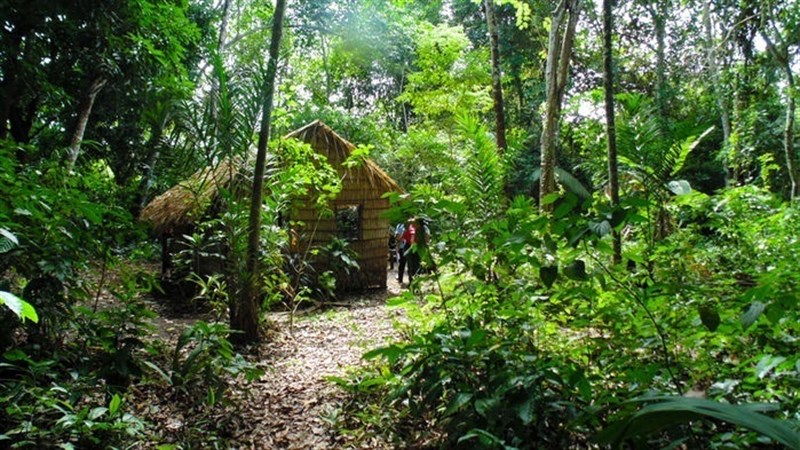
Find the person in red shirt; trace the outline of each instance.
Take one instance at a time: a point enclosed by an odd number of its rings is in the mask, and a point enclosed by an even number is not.
[[[412,217],[404,224],[398,225],[396,232],[398,243],[397,247],[399,256],[398,267],[398,274],[397,281],[402,284],[405,270],[407,263],[409,268],[409,284],[413,278],[414,273],[409,258],[413,258],[414,253],[411,251],[411,247],[416,241],[416,220]]]

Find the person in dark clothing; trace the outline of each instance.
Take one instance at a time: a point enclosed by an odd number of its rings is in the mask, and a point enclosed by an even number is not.
[[[398,274],[397,281],[402,284],[405,271],[409,256],[411,252],[412,239],[415,235],[416,231],[413,220],[413,219],[404,224],[402,223],[397,226],[395,235],[397,240],[398,264]],[[409,271],[409,282],[411,281],[412,275]],[[412,268],[409,264],[409,270]]]
[[[427,254],[427,246],[429,239],[429,231],[427,226],[421,220],[412,217],[406,224],[398,227],[398,245],[400,258],[398,272],[398,281],[402,283],[405,266],[408,265],[408,274],[409,284],[413,281],[413,277],[419,273],[421,265],[422,256]]]

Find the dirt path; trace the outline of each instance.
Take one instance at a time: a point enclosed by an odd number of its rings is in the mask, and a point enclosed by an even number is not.
[[[249,447],[260,449],[340,449],[349,447],[344,438],[333,433],[330,422],[339,413],[345,394],[324,377],[331,376],[344,376],[348,368],[363,364],[361,356],[365,351],[383,343],[394,334],[392,324],[395,313],[385,307],[386,298],[398,294],[400,288],[393,278],[387,291],[376,291],[347,299],[351,306],[339,307],[297,318],[291,333],[287,314],[273,314],[272,319],[279,323],[280,334],[265,346],[264,364],[268,373],[253,386],[249,405],[254,423],[253,434],[241,440]],[[386,448],[385,444],[369,441],[364,448]]]
[[[260,355],[255,363],[266,372],[263,377],[242,390],[237,382],[230,393],[234,406],[204,413],[173,400],[168,386],[145,385],[133,388],[131,400],[135,406],[133,411],[152,425],[156,441],[143,443],[143,448],[154,448],[158,444],[185,442],[192,427],[216,430],[230,448],[247,449],[313,450],[354,449],[387,450],[394,447],[375,438],[362,439],[357,443],[335,432],[334,424],[341,415],[348,394],[326,378],[330,376],[346,377],[347,370],[364,364],[363,353],[397,337],[393,325],[395,320],[402,319],[402,312],[386,308],[386,300],[399,294],[403,288],[395,281],[396,271],[388,273],[387,289],[371,291],[341,299],[346,306],[337,306],[296,315],[292,326],[288,313],[268,313],[277,330],[255,353]],[[157,317],[153,320],[155,340],[161,341],[167,350],[173,348],[180,334],[199,320],[214,321],[215,316],[185,308],[177,310],[164,301],[149,300],[147,305],[157,311]],[[115,306],[117,302],[109,291],[109,286],[119,283],[112,272],[99,298],[101,309]],[[156,271],[158,267],[144,267],[145,271]]]

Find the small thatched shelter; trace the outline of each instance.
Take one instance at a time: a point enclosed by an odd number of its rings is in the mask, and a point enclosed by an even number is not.
[[[336,237],[347,240],[351,249],[356,253],[360,269],[347,275],[337,274],[337,287],[342,290],[354,290],[385,287],[387,279],[387,246],[389,235],[389,222],[383,215],[389,207],[389,201],[382,196],[388,192],[403,192],[396,182],[370,159],[355,167],[343,167],[343,163],[356,147],[320,121],[315,121],[285,136],[306,142],[319,154],[324,155],[342,179],[342,190],[330,205],[334,212],[333,217],[325,217],[311,204],[301,202],[291,213],[290,220],[305,222],[305,230],[295,230],[304,236],[313,236],[310,241],[300,244],[322,246]],[[156,198],[143,209],[140,218],[151,225],[154,232],[162,237],[163,276],[168,270],[170,255],[168,239],[190,232],[196,222],[204,217],[216,214],[215,207],[220,187],[228,189],[236,184],[242,163],[237,161],[201,170]],[[315,262],[319,270],[327,268],[327,262],[318,258]]]

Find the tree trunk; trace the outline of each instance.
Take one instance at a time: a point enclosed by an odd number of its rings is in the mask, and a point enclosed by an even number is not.
[[[667,112],[666,83],[666,51],[665,47],[666,35],[666,24],[668,9],[668,5],[667,0],[656,0],[655,9],[651,9],[651,16],[654,24],[656,41],[656,74],[655,97],[659,118],[663,129],[666,122]]]
[[[514,88],[516,92],[518,102],[517,105],[517,115],[518,117],[517,122],[519,124],[526,124],[523,120],[524,111],[525,107],[524,90],[523,84],[519,72],[519,66],[514,71],[513,78]]]
[[[793,64],[792,57],[787,40],[781,34],[778,28],[774,26],[776,44],[765,29],[769,21],[766,9],[761,17],[761,34],[767,45],[768,51],[776,62],[780,65],[785,73],[787,82],[786,91],[787,101],[784,134],[784,154],[786,161],[786,166],[790,182],[790,199],[793,201],[798,198],[798,175],[796,167],[795,154],[793,145],[794,137],[794,127],[796,111],[796,105],[794,97],[795,89],[794,75],[792,69]]]
[[[84,97],[81,101],[79,109],[77,122],[70,142],[67,165],[68,172],[72,172],[80,152],[80,148],[91,111],[97,95],[107,83],[107,79],[101,76],[97,76],[93,81]]]
[[[542,123],[543,128],[541,138],[541,167],[539,195],[540,207],[543,211],[549,209],[543,202],[545,196],[555,191],[555,175],[556,127],[558,122],[557,111],[558,102],[557,93],[557,74],[556,67],[558,63],[560,32],[566,11],[566,0],[562,0],[557,7],[551,19],[548,41],[548,50],[545,65],[545,79],[546,95],[544,117]]]
[[[138,197],[136,206],[139,207],[135,215],[138,216],[138,214],[146,205],[149,198],[149,192],[153,184],[155,177],[155,167],[160,156],[160,148],[163,126],[159,125],[154,127],[151,131],[152,135],[145,145],[149,152],[145,168],[144,173],[138,187]]]
[[[4,33],[3,38],[8,40],[3,49],[8,52],[4,56],[2,66],[0,70],[3,75],[0,84],[0,139],[5,139],[9,133],[16,143],[30,143],[30,132],[38,105],[38,95],[27,104],[23,100],[27,84],[33,80],[25,80],[25,73],[23,69],[26,63],[33,63],[23,50],[23,44],[32,30],[24,24],[15,24],[14,31],[9,33]],[[36,90],[37,84],[29,85],[27,90]],[[19,156],[24,156],[24,152],[19,151]]]
[[[794,158],[794,119],[795,115],[794,90],[794,78],[791,67],[787,67],[786,74],[789,83],[787,87],[786,120],[786,127],[783,131],[783,151],[786,158],[786,169],[789,173],[789,178],[790,186],[789,197],[792,201],[796,200],[798,195],[797,186],[797,170]]]
[[[756,16],[758,0],[741,0],[737,9],[733,34],[736,46],[741,55],[735,75],[733,101],[733,116],[731,132],[734,137],[730,150],[729,178],[732,185],[743,185],[747,183],[748,173],[751,169],[752,162],[745,149],[752,143],[747,132],[747,118],[748,110],[753,103],[756,93],[754,89],[753,77],[758,69],[753,67],[755,62],[755,34],[757,30],[752,24]]]
[[[256,343],[259,339],[259,300],[260,296],[259,253],[262,201],[266,155],[270,134],[270,126],[277,73],[280,45],[283,32],[283,20],[286,7],[286,0],[277,0],[273,16],[273,25],[269,53],[269,61],[264,83],[265,98],[262,110],[262,121],[260,126],[252,191],[249,219],[246,269],[238,303],[231,315],[231,328],[241,333],[233,336],[238,344]]]
[[[610,194],[612,207],[617,208],[619,204],[619,187],[615,119],[612,41],[613,21],[611,0],[603,0],[603,26],[604,32],[603,36],[604,50],[604,93],[606,122],[607,144],[608,174],[608,189]],[[621,263],[621,237],[619,231],[613,230],[613,264]]]
[[[498,33],[495,16],[493,0],[484,0],[484,6],[490,43],[493,100],[496,123],[496,141],[498,149],[505,151],[507,147],[506,138],[506,130],[502,88],[501,69],[499,59],[499,54]]]
[[[218,39],[218,48],[221,53],[225,45],[227,38],[228,26],[230,18],[230,12],[231,0],[224,0],[221,20]]]
[[[707,49],[706,54],[709,77],[713,85],[713,91],[716,98],[717,105],[720,115],[723,134],[723,148],[727,146],[730,140],[731,128],[730,113],[724,96],[722,92],[721,79],[717,64],[717,60],[715,50],[715,40],[710,11],[712,0],[708,0],[704,5],[703,20],[704,24]]]
[[[399,127],[403,133],[407,133],[409,126],[408,104],[405,100],[400,103],[400,112],[401,116],[400,120]],[[399,93],[398,95],[403,93],[405,88],[406,83],[405,68],[404,68],[401,74],[401,78],[399,84]]]
[[[790,199],[793,201],[797,199],[800,194],[798,191],[798,175],[796,167],[795,154],[793,145],[794,137],[793,133],[795,120],[796,109],[794,95],[795,89],[794,78],[791,66],[787,64],[785,68],[787,76],[787,99],[786,120],[784,134],[784,150],[787,168],[790,180]]]
[[[565,88],[579,10],[579,0],[561,0],[553,14],[548,40],[548,49],[545,68],[546,98],[541,139],[541,170],[539,195],[540,199],[540,208],[544,211],[550,210],[550,205],[544,205],[542,200],[547,195],[556,191],[556,183],[555,179],[557,132],[558,125]],[[568,20],[565,26],[564,21],[568,14]]]
[[[230,12],[231,0],[224,0],[221,20],[217,45],[217,52],[220,59],[220,71],[224,65],[224,51],[226,43],[228,31],[228,26],[230,18]],[[214,71],[211,81],[211,88],[209,97],[210,103],[210,112],[212,120],[215,126],[219,129],[218,116],[218,98],[220,87],[219,74]]]

